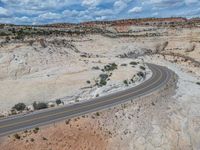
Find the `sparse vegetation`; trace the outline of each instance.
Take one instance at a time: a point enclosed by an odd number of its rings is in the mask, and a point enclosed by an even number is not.
[[[21,111],[25,110],[26,106],[24,103],[20,103],[16,104],[13,108],[14,110]]]
[[[128,80],[125,80],[123,81],[126,86],[128,86]]]
[[[35,134],[38,133],[39,129],[37,126],[33,131]]]
[[[39,110],[48,108],[48,105],[46,103],[40,102],[36,103],[38,102],[34,102],[33,105],[33,106],[35,110]]]
[[[104,70],[107,71],[112,71],[116,69],[117,69],[117,64],[113,63],[111,63],[109,64],[105,66],[104,65]]]
[[[70,122],[70,119],[69,119],[65,121],[65,123],[67,126]]]
[[[102,79],[101,79],[99,83],[99,86],[105,86],[107,83],[107,81]]]
[[[101,86],[105,86],[107,83],[108,77],[110,77],[106,74],[100,74],[99,76],[100,80],[98,84],[98,80],[96,83],[97,85],[101,87]]]
[[[87,84],[90,84],[92,82],[88,80],[87,82],[86,80]]]
[[[59,105],[63,102],[59,99],[57,99],[56,102],[57,105]]]
[[[99,75],[100,79],[105,80],[109,77],[107,74],[101,74]]]
[[[97,66],[92,67],[93,70],[99,70],[101,69]]]
[[[41,139],[45,140],[49,140],[47,138],[44,137]]]
[[[21,140],[21,136],[20,135],[16,133],[15,135],[14,133],[14,138],[19,140],[20,138]]]
[[[139,72],[136,74],[140,77],[145,78],[145,74],[143,72]]]
[[[137,65],[138,63],[133,61],[129,63],[131,64],[129,65]]]
[[[143,66],[140,66],[140,69],[145,70],[147,69]]]
[[[96,116],[100,116],[100,113],[98,112],[96,112]]]
[[[127,66],[127,64],[121,64],[121,66]]]
[[[32,138],[29,140],[32,142],[36,141]]]

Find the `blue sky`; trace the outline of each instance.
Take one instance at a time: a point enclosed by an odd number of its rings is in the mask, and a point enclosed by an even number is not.
[[[0,23],[28,24],[41,24],[61,22],[67,22],[76,23],[85,21],[104,20],[124,19],[129,18],[136,18],[159,17],[174,17],[178,16],[190,18],[193,17],[200,17],[200,0],[0,0]]]

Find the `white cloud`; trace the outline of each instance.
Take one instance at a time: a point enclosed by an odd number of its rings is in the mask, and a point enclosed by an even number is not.
[[[83,6],[92,7],[96,7],[99,3],[100,5],[101,0],[83,0],[82,5]]]
[[[44,19],[60,19],[61,17],[61,15],[56,13],[48,12],[49,13],[42,14],[38,16],[39,18]]]
[[[6,9],[2,7],[0,7],[0,16],[9,16],[10,14],[10,12]]]
[[[199,2],[199,0],[185,0],[186,5],[188,5],[195,4]]]
[[[22,23],[23,24],[45,23],[62,22],[76,22],[92,20],[116,19],[121,18],[127,18],[132,16],[131,12],[139,17],[150,17],[148,16],[164,17],[176,15],[177,16],[186,16],[184,17],[193,16],[199,16],[200,0],[1,0],[0,9],[0,22],[8,22],[18,24]],[[143,11],[145,13],[139,13]]]
[[[132,13],[138,13],[142,12],[142,7],[135,7],[131,9],[127,12]]]
[[[105,9],[101,10],[98,10],[94,12],[94,15],[97,16],[103,16],[113,15],[114,13],[114,11],[110,9]],[[106,17],[102,17],[104,18]]]
[[[143,0],[143,4],[145,5],[146,4],[150,4],[154,6],[155,7],[163,8],[164,6],[164,8],[169,7],[179,6],[183,4],[184,4],[184,0],[148,0],[150,1]]]
[[[156,12],[151,15],[153,16],[158,16],[158,14],[160,13]]]
[[[123,10],[128,6],[126,1],[120,0],[119,0],[115,2],[113,6],[114,6],[114,8],[117,12],[121,12]]]

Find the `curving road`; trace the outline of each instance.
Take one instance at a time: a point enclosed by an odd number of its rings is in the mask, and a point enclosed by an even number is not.
[[[165,67],[157,66],[159,65],[148,64],[149,68],[152,70],[153,74],[151,78],[139,85],[135,87],[122,91],[105,96],[96,98],[85,102],[68,106],[53,108],[48,109],[24,115],[19,115],[5,119],[1,119],[0,122],[0,136],[3,136],[20,131],[36,127],[54,122],[62,120],[71,118],[76,116],[80,116],[89,113],[108,108],[137,98],[151,93],[163,86],[171,79],[174,73],[170,70]]]

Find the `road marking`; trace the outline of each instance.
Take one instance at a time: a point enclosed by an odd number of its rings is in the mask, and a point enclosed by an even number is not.
[[[143,88],[133,92],[122,95],[118,97],[112,98],[114,99],[109,99],[104,101],[100,101],[96,103],[89,105],[85,106],[70,110],[68,110],[56,113],[52,115],[48,115],[40,117],[27,120],[20,122],[18,122],[6,125],[0,126],[0,129],[13,126],[15,125],[19,125],[23,123],[26,123],[41,119],[47,118],[51,116],[53,116],[60,115],[65,113],[74,111],[85,108],[97,105],[98,104],[102,104],[102,103],[111,101],[117,99],[130,95],[143,90],[144,89],[149,87],[156,83],[161,79],[163,74],[161,70],[160,72],[160,67],[159,69],[156,69],[153,67],[151,67],[155,69],[155,70],[159,71],[161,75],[159,77],[156,81],[149,85]]]

